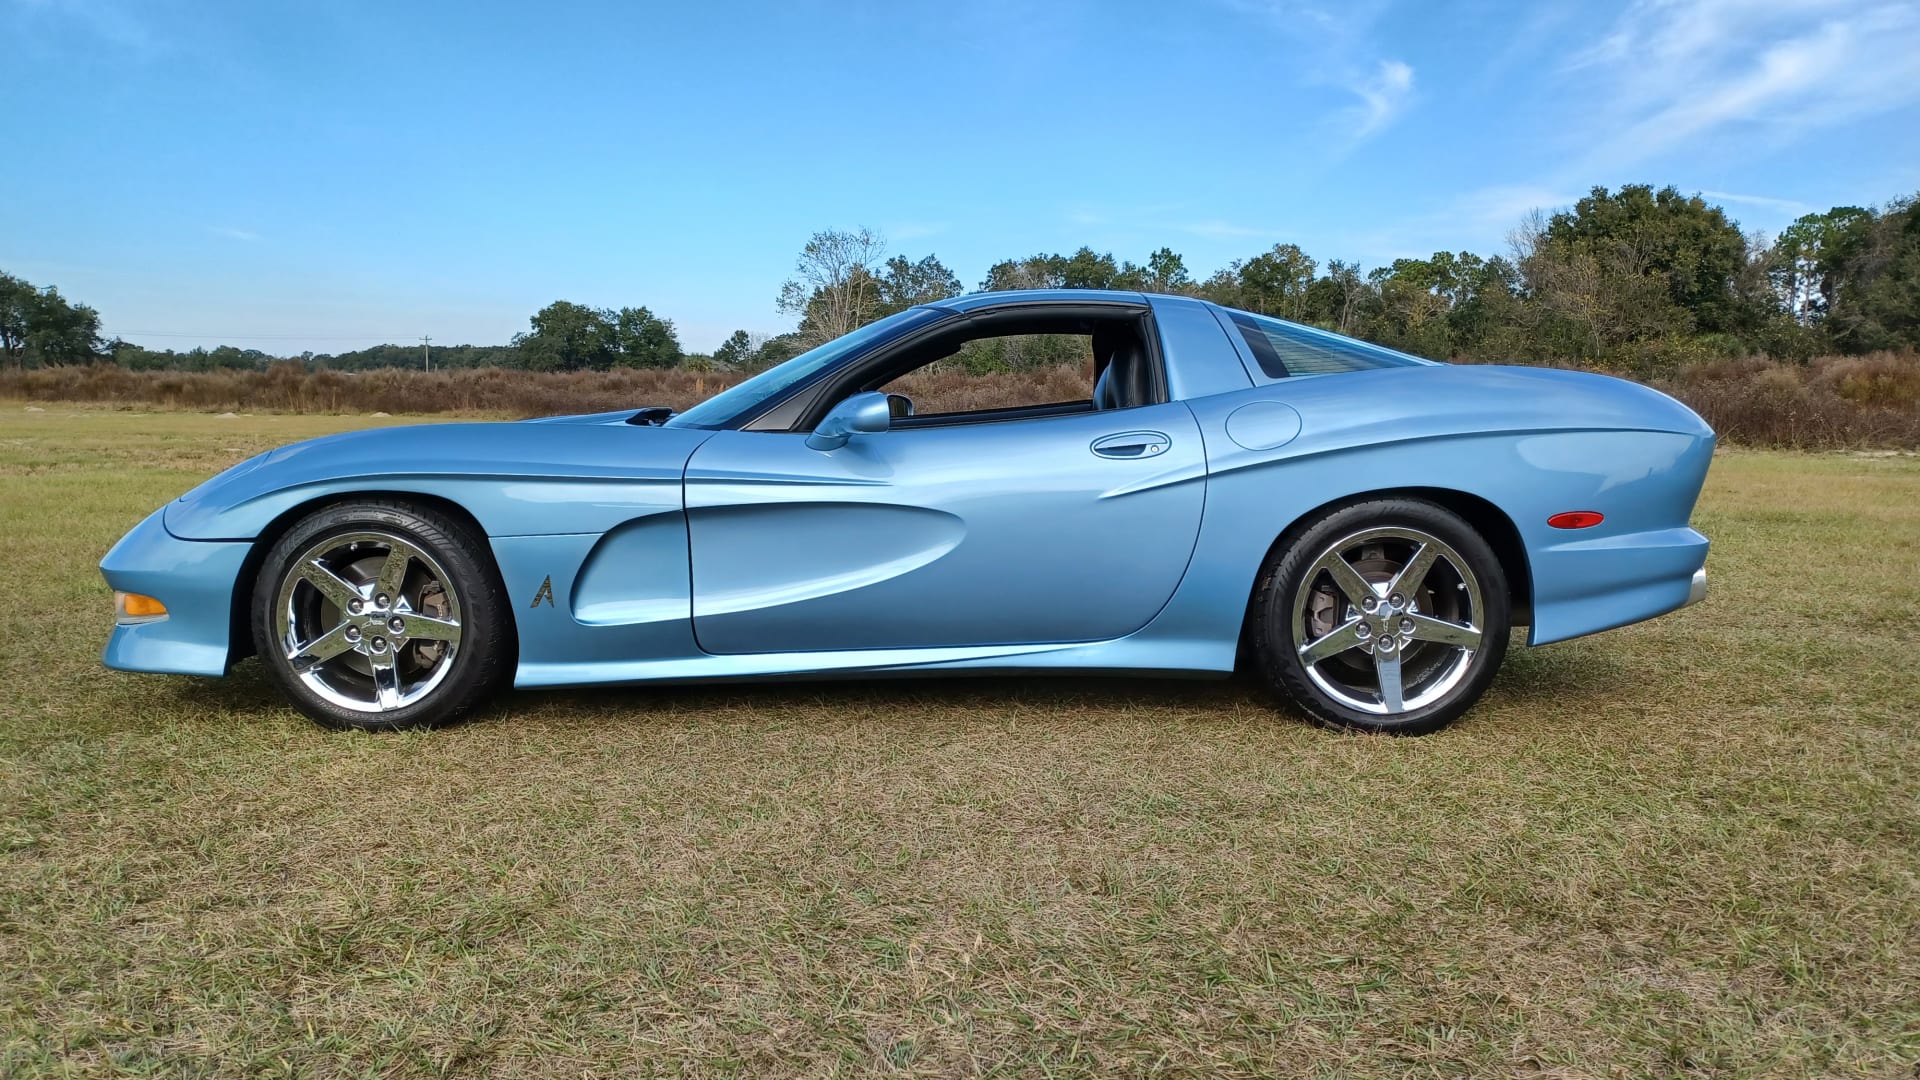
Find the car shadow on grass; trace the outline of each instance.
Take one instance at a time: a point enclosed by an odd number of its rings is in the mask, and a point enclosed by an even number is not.
[[[602,722],[625,716],[650,719],[720,714],[739,719],[854,714],[900,716],[973,716],[985,721],[1048,714],[1080,718],[1251,719],[1265,713],[1277,721],[1305,723],[1301,713],[1275,700],[1255,673],[1243,669],[1224,679],[1072,675],[1050,676],[856,676],[765,679],[733,683],[691,683],[508,692],[473,716],[468,723],[498,722],[531,715],[553,723]],[[1545,649],[1525,649],[1518,637],[1489,693],[1488,703],[1520,708],[1563,702],[1569,695],[1606,696],[1632,692],[1632,669],[1626,659],[1603,647],[1576,642]],[[184,713],[226,717],[284,715],[290,708],[263,674],[257,660],[247,660],[224,679],[164,680],[164,695]]]
[[[514,692],[476,719],[532,714],[559,721],[627,715],[654,717],[724,712],[736,716],[842,713],[924,716],[936,713],[977,717],[984,721],[1045,713],[1081,718],[1254,719],[1264,715],[1281,722],[1306,723],[1304,715],[1276,699],[1258,675],[1244,667],[1227,678],[1183,678],[1082,675],[1036,676],[852,676],[767,679],[733,683],[679,684]],[[1569,696],[1632,693],[1632,666],[1604,648],[1578,643],[1542,650],[1528,649],[1517,636],[1487,700],[1522,709],[1562,705]]]
[[[833,711],[884,712],[963,712],[981,716],[1052,711],[1081,713],[1162,711],[1185,713],[1266,708],[1269,702],[1250,678],[1200,679],[1064,676],[999,676],[848,677],[765,680],[731,684],[673,684],[594,689],[516,692],[504,700],[510,709],[549,713],[574,709],[601,716],[624,709],[649,713],[683,713],[718,710],[777,713]]]

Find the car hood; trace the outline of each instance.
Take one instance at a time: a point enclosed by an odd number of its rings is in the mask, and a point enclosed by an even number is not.
[[[596,424],[648,426],[658,426],[674,414],[672,409],[660,406],[650,406],[637,409],[623,409],[597,413],[561,415],[529,419],[520,422],[531,424]]]
[[[610,499],[593,494],[598,485],[626,489],[671,483],[677,489],[689,455],[712,431],[631,424],[629,410],[616,414],[553,418],[547,422],[433,423],[351,431],[291,444],[241,462],[186,493],[167,507],[164,520],[169,533],[188,539],[251,539],[282,513],[312,499],[351,493],[421,494],[461,503],[494,536],[504,527],[521,532],[593,531],[601,516],[575,510],[574,500],[605,511]],[[483,504],[505,493],[521,506],[545,504],[538,522],[495,523],[464,500],[471,496]]]

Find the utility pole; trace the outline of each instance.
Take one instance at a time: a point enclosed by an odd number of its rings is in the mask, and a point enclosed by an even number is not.
[[[423,335],[420,339],[422,343],[424,369],[430,372],[431,368],[429,344],[431,340],[430,335]]]

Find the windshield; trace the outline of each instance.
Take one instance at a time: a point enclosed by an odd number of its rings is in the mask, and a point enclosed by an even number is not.
[[[915,325],[936,321],[946,316],[945,312],[928,308],[911,308],[875,322],[821,345],[751,378],[670,418],[664,426],[703,428],[719,427],[789,389],[834,366],[870,345]]]

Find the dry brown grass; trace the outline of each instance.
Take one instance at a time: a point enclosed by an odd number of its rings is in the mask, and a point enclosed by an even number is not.
[[[283,706],[250,664],[222,682],[107,674],[96,661],[110,615],[94,564],[107,545],[155,505],[262,446],[368,422],[336,417],[159,415],[15,406],[0,414],[0,643],[0,1075],[580,1075],[1909,1076],[1920,1057],[1920,700],[1908,653],[1920,604],[1920,462],[1909,456],[1719,454],[1696,523],[1714,538],[1709,602],[1638,627],[1513,655],[1487,700],[1456,729],[1423,741],[1340,736],[1309,728],[1242,682],[1013,681],[798,684],[511,695],[480,722],[432,734],[363,738],[323,732]]]
[[[538,373],[486,368],[424,372],[389,369],[358,373],[307,371],[290,362],[259,371],[136,372],[109,365],[0,372],[0,400],[128,405],[199,411],[271,412],[325,414],[384,412],[391,414],[446,413],[520,418],[662,405],[682,410],[740,381],[740,374],[624,369],[605,372]],[[1086,398],[1092,376],[1077,369],[1057,366],[1013,374],[970,375],[958,370],[926,370],[896,381],[889,389],[912,395],[923,412],[947,412]]]
[[[1882,352],[1859,357],[1822,357],[1803,365],[1778,363],[1759,357],[1697,365],[1656,385],[1684,401],[1712,425],[1724,441],[1753,446],[1793,449],[1830,449],[1881,447],[1920,448],[1920,354]]]
[[[675,369],[561,373],[537,373],[488,368],[428,372],[390,369],[365,372],[307,371],[296,363],[283,363],[258,371],[227,370],[208,372],[128,371],[112,365],[0,372],[0,399],[154,406],[201,411],[259,411],[301,413],[454,413],[525,417],[664,405],[682,409],[738,381],[740,377]]]
[[[896,380],[884,389],[909,396],[920,413],[943,413],[1017,407],[1027,405],[1088,400],[1093,380],[1090,363],[1085,369],[1066,366],[1047,367],[1014,374],[971,374],[963,370],[936,364]]]
[[[0,372],[0,400],[93,403],[207,411],[315,413],[426,413],[526,417],[663,405],[680,410],[738,381],[741,375],[674,370],[629,370],[559,374],[480,369],[438,371],[306,372],[294,363],[259,371],[133,372],[110,366]],[[1863,357],[1825,357],[1802,366],[1757,358],[1699,364],[1656,384],[1702,414],[1728,442],[1757,447],[1799,449],[1920,448],[1920,354],[1878,353]],[[1058,366],[1010,374],[969,375],[960,370],[926,370],[907,377],[891,387],[914,398],[921,412],[949,412],[1086,398],[1091,375],[1079,367]]]

